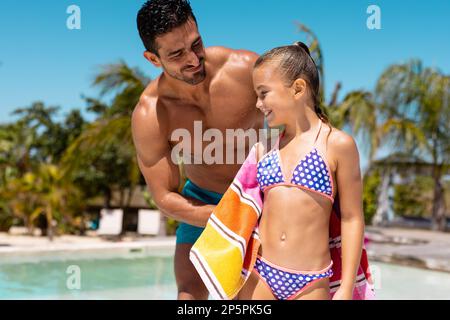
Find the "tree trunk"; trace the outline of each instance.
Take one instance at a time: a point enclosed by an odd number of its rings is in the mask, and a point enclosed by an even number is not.
[[[339,92],[341,88],[341,83],[339,82],[337,82],[334,89],[329,105],[330,106],[336,106],[337,104],[337,100]]]
[[[105,191],[105,198],[104,207],[108,209],[111,208],[111,202],[112,194],[111,189],[107,188]]]
[[[47,227],[47,235],[49,239],[50,242],[54,241],[53,240],[53,225],[52,221],[53,216],[52,213],[51,208],[47,207],[46,211]]]
[[[30,235],[33,235],[33,227],[31,223],[30,222],[31,218],[30,220],[26,215],[23,217],[24,223],[24,224],[26,227],[28,231],[29,236]]]
[[[440,180],[441,178],[441,167],[435,168],[433,176],[434,180],[434,192],[432,212],[432,230],[437,231],[446,231],[446,212],[444,194],[444,190]]]
[[[131,185],[129,188],[128,192],[128,196],[126,204],[126,208],[127,207],[129,208],[131,205],[132,198],[135,190],[135,187]]]
[[[372,224],[375,226],[385,226],[388,224],[389,216],[388,218],[389,210],[389,189],[391,182],[392,177],[390,171],[385,171],[382,177],[381,189],[378,194],[377,207],[376,212],[372,220]]]
[[[122,208],[124,208],[125,196],[125,191],[122,189],[121,188],[119,192],[120,194],[119,203],[119,207]]]

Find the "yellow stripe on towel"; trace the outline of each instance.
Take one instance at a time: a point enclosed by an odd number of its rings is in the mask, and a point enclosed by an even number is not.
[[[203,261],[207,263],[206,267],[210,269],[220,283],[227,296],[233,294],[243,281],[242,277],[240,276],[243,264],[242,255],[240,249],[234,245],[221,235],[212,225],[208,224],[193,248],[197,249],[197,252],[203,253],[201,256]],[[200,241],[201,237],[207,239],[207,241]],[[223,260],[225,256],[227,260]]]

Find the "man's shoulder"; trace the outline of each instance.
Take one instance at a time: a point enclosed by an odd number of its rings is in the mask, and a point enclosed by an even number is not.
[[[210,58],[221,60],[224,64],[228,59],[241,59],[249,61],[257,59],[259,55],[253,51],[242,49],[234,49],[222,46],[213,46],[206,48],[207,54],[209,59]]]
[[[159,99],[158,91],[157,86],[158,88],[159,77],[151,81],[141,95],[138,102],[135,107],[132,114],[132,123],[133,127],[139,127],[143,124],[147,124],[143,127],[150,127],[148,124],[156,125],[162,119],[166,113],[164,104],[163,99]]]
[[[151,84],[148,86],[141,95],[138,102],[135,107],[132,114],[133,120],[137,120],[146,119],[150,118],[156,111],[156,109],[158,98],[157,94],[153,93],[149,88]]]
[[[247,72],[252,69],[255,62],[258,57],[256,53],[248,50],[240,49],[233,49],[225,47],[219,46],[215,46],[206,48],[208,58],[210,61],[219,66],[219,69],[225,69],[228,71],[232,71],[236,72],[243,71]]]
[[[168,148],[166,136],[167,136],[168,125],[166,108],[161,100],[155,92],[152,87],[155,83],[150,83],[146,89],[145,89],[133,111],[131,119],[131,124],[133,139],[140,161],[144,164],[148,166],[155,164],[160,158],[161,156]]]

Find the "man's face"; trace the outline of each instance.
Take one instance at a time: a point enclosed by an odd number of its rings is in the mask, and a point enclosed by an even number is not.
[[[189,19],[184,25],[174,29],[170,32],[156,38],[156,43],[158,47],[159,60],[165,72],[174,78],[185,82],[192,85],[196,85],[204,80],[206,75],[205,64],[205,51],[202,40],[199,34],[197,26],[193,19]]]

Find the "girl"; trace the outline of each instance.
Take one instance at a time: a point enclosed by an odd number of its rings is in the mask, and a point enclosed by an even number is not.
[[[330,299],[329,278],[333,275],[329,243],[329,221],[334,200],[338,191],[341,216],[342,276],[340,286],[332,299],[351,299],[362,251],[364,228],[362,208],[362,185],[357,147],[352,137],[332,126],[320,108],[319,95],[319,76],[318,71],[306,45],[299,42],[294,45],[275,48],[259,57],[254,66],[253,81],[258,98],[256,107],[263,112],[270,127],[285,125],[284,129],[273,149],[266,151],[261,143],[257,143],[257,181],[264,196],[264,205],[259,226],[261,245],[253,271],[239,294],[239,299]]]

